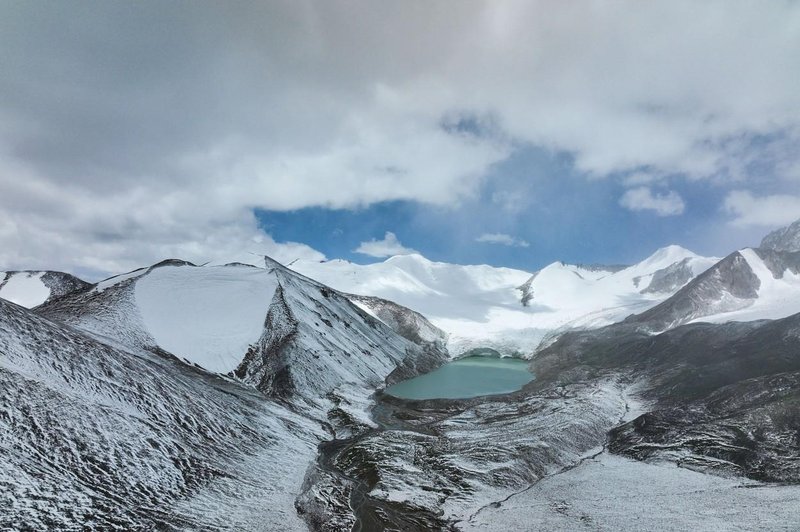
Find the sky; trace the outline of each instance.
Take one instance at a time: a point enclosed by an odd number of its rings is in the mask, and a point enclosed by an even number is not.
[[[586,263],[632,263],[667,244],[680,244],[702,254],[721,256],[737,248],[757,244],[764,233],[800,218],[800,2],[794,1],[437,1],[114,2],[0,1],[0,269],[61,269],[94,279],[174,257],[200,262],[237,257],[249,252],[266,253],[280,260],[342,258],[366,264],[393,254],[418,252],[433,260],[509,266],[532,271],[556,260]]]

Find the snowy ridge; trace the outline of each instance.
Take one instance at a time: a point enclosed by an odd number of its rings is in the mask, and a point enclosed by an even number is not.
[[[373,318],[349,301],[346,296],[321,284],[298,275],[278,263],[268,261],[269,269],[277,278],[278,286],[271,302],[262,336],[235,372],[237,376],[271,396],[301,398],[313,407],[332,408],[320,398],[337,397],[334,402],[346,398],[358,401],[367,397],[386,382],[392,382],[433,369],[446,360],[446,352],[441,345],[412,342],[384,323]]]
[[[446,344],[447,338],[446,333],[432,325],[425,317],[418,313],[391,301],[375,297],[346,294],[347,298],[357,306],[372,316],[386,324],[406,339],[418,344],[432,344],[442,347]]]
[[[642,262],[625,268],[615,267],[579,266],[556,262],[533,274],[518,270],[485,266],[463,266],[430,261],[419,255],[395,256],[382,263],[361,265],[339,260],[324,262],[296,261],[291,268],[344,292],[387,299],[419,312],[448,334],[448,349],[456,356],[475,348],[492,348],[503,354],[528,355],[536,349],[542,339],[558,331],[607,325],[658,304],[719,260],[701,257],[679,246],[668,246],[657,251]]]
[[[169,260],[115,279],[95,289],[59,300],[41,309],[42,314],[130,349],[167,352],[187,362],[212,372],[235,375],[270,396],[299,400],[318,416],[332,406],[328,396],[343,387],[356,387],[349,394],[365,398],[389,378],[395,379],[436,367],[447,358],[443,345],[424,341],[421,337],[435,334],[435,328],[417,314],[412,322],[398,321],[388,325],[370,316],[336,291],[295,273],[276,262],[264,258],[267,267],[234,264],[197,266],[183,261]],[[409,324],[419,343],[407,339],[393,329],[392,324],[409,337]],[[402,307],[397,306],[396,313],[403,314]]]

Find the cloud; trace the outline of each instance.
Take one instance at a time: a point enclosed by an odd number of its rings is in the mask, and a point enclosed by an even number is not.
[[[750,191],[738,190],[729,193],[724,201],[723,210],[734,217],[730,223],[738,227],[759,226],[770,227],[786,225],[800,219],[800,196],[792,195],[779,195],[755,196]]]
[[[427,3],[345,2],[191,3],[136,2],[135,6],[111,0],[82,10],[61,2],[44,9],[32,2],[5,2],[0,13],[0,214],[55,248],[17,239],[6,222],[0,229],[0,262],[53,259],[91,268],[99,261],[111,267],[163,258],[152,254],[190,249],[200,256],[214,252],[214,241],[228,230],[240,235],[258,233],[251,216],[253,209],[290,210],[306,207],[355,208],[383,201],[406,200],[450,206],[474,197],[495,165],[528,145],[567,155],[577,169],[591,176],[628,175],[641,186],[649,175],[748,181],[753,167],[768,167],[776,180],[797,182],[800,157],[800,87],[797,25],[800,18],[800,2],[664,1],[584,4],[539,1],[459,2],[444,9]],[[498,194],[500,204],[517,211],[520,203]]]
[[[526,248],[531,245],[526,241],[510,235],[501,233],[484,233],[475,239],[476,242],[504,245],[511,247],[519,247]]]
[[[416,250],[403,246],[394,233],[387,231],[382,240],[372,239],[368,241],[362,242],[354,252],[378,258],[383,258],[396,255],[405,255],[418,253]]]
[[[685,203],[679,194],[674,191],[670,191],[655,195],[649,187],[639,187],[638,188],[630,189],[624,193],[619,202],[621,206],[633,211],[638,211],[649,210],[653,211],[659,216],[670,216],[679,215],[683,213],[685,209]]]

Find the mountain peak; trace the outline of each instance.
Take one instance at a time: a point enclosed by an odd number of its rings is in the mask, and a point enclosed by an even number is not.
[[[670,264],[678,262],[686,258],[698,257],[698,255],[691,251],[681,246],[673,244],[657,249],[652,255],[645,259],[642,263],[659,263]]]
[[[761,242],[760,247],[777,251],[800,251],[800,220],[798,220],[788,226],[773,231],[766,235]]]
[[[411,253],[407,254],[394,255],[386,259],[385,262],[410,261],[428,264],[432,262],[428,259],[422,255],[418,253]]]

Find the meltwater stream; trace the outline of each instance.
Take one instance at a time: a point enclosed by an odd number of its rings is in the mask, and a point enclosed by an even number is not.
[[[435,371],[389,386],[384,392],[398,398],[415,400],[438,399],[462,399],[490,395],[511,393],[520,389],[535,377],[529,370],[528,362],[519,359],[478,356],[470,356],[447,363]]]

